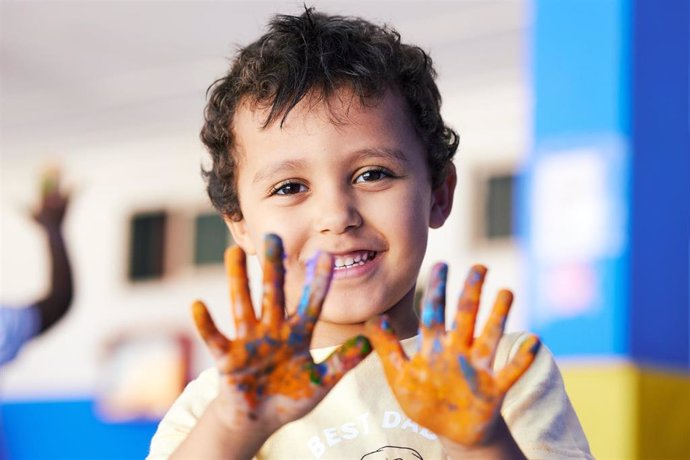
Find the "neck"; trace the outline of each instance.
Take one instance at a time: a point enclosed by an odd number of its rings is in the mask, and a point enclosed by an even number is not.
[[[359,335],[365,335],[365,323],[342,324],[338,324],[322,321],[318,321],[315,327],[311,343],[311,348],[319,348],[337,345],[341,344],[352,337]],[[415,288],[413,287],[402,299],[385,312],[389,317],[390,322],[399,340],[411,337],[417,334],[419,321],[413,309]]]

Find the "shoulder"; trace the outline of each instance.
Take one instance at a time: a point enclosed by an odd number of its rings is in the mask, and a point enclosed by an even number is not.
[[[549,348],[542,344],[532,364],[507,393],[501,411],[503,416],[514,438],[528,458],[556,457],[561,458],[592,458],[586,438],[576,414],[568,397],[562,377],[555,360]],[[509,363],[519,348],[520,343],[532,334],[523,332],[506,334],[499,344],[493,370],[498,372]]]

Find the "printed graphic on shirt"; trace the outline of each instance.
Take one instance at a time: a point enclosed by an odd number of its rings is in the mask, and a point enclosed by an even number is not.
[[[415,450],[411,448],[395,446],[385,446],[363,456],[360,460],[423,460],[420,454]]]
[[[367,437],[374,433],[380,438],[381,434],[387,437],[387,432],[392,439],[391,440],[419,436],[422,441],[433,442],[438,438],[435,434],[411,420],[402,412],[394,410],[388,410],[378,415],[379,419],[373,419],[371,413],[366,412],[353,419],[337,426],[325,427],[307,439],[307,447],[314,459],[329,458],[331,448],[335,452],[349,442],[364,445]],[[416,450],[408,447],[386,446],[375,451],[365,454],[366,460],[387,458],[394,459],[419,459],[424,458]],[[367,456],[376,453],[392,455],[391,451],[385,449],[390,448],[395,449],[402,449],[410,452],[404,456]],[[415,456],[410,456],[412,452]]]

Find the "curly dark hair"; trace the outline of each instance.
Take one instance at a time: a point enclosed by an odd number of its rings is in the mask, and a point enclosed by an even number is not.
[[[306,96],[328,101],[339,89],[348,88],[364,104],[374,101],[390,89],[397,90],[406,100],[417,132],[427,149],[432,186],[436,187],[444,181],[448,165],[458,147],[458,133],[445,125],[440,113],[441,97],[434,80],[436,76],[431,59],[421,48],[401,43],[399,33],[388,26],[378,26],[360,18],[326,15],[309,8],[301,16],[276,15],[271,21],[267,32],[255,42],[239,50],[228,73],[210,86],[207,92],[208,101],[205,111],[205,123],[201,131],[201,139],[209,151],[212,161],[211,168],[202,172],[212,204],[224,215],[234,220],[242,218],[236,186],[236,159],[233,152],[232,122],[237,107],[247,101],[270,110],[264,124],[265,128],[280,119],[281,126],[292,109]]]

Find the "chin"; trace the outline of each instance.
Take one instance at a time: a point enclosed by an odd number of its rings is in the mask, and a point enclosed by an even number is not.
[[[384,313],[397,303],[388,299],[384,299],[373,296],[368,292],[362,291],[355,293],[351,291],[350,292],[327,297],[323,305],[322,316],[323,319],[334,323],[343,324],[361,324],[374,317]]]

